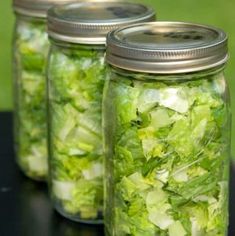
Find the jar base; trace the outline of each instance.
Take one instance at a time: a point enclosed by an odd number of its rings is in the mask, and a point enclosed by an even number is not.
[[[22,174],[23,175],[28,178],[34,181],[41,182],[47,182],[47,177],[45,176],[38,176],[40,175],[33,174],[25,169],[26,168],[21,167],[23,166],[19,164],[20,163],[16,161],[16,163]]]
[[[81,219],[79,216],[79,214],[75,215],[70,214],[65,212],[61,206],[59,205],[61,204],[54,204],[54,208],[58,214],[59,214],[65,218],[70,220],[76,222],[84,224],[96,225],[100,225],[104,224],[104,223],[103,219],[89,220]],[[102,213],[98,214],[101,215],[101,214]]]

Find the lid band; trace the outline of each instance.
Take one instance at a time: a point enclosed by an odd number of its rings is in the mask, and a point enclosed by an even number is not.
[[[36,0],[38,1],[32,0],[13,0],[13,8],[16,13],[22,15],[41,18],[46,18],[47,16],[47,12],[49,8],[55,5],[60,5],[68,3],[74,2],[74,0]],[[78,1],[80,0],[76,0]]]
[[[181,73],[187,73],[209,69],[224,64],[228,59],[227,35],[222,30],[209,26],[180,22],[156,22],[152,23],[146,23],[125,27],[109,33],[107,40],[107,50],[106,59],[109,64],[124,69],[138,72],[168,74]]]
[[[54,39],[73,43],[86,44],[106,44],[106,37],[109,32],[118,28],[132,24],[143,22],[149,22],[156,19],[154,10],[141,4],[119,1],[104,1],[92,2],[86,2],[74,3],[61,6],[52,7],[48,12],[48,33],[50,37]]]

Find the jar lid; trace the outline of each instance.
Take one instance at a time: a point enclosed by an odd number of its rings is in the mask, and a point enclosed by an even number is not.
[[[108,34],[107,41],[107,54],[106,59],[108,63],[119,68],[138,72],[166,74],[185,73],[204,70],[216,67],[225,63],[228,59],[227,36],[225,32],[217,28],[204,25],[180,22],[160,22],[138,24],[119,29]]]
[[[50,37],[55,39],[73,43],[88,44],[105,44],[108,32],[122,26],[126,26],[130,24],[151,21],[155,19],[155,14],[154,10],[141,4],[121,1],[89,1],[87,2],[74,3],[61,6],[56,6],[48,11],[48,33]]]
[[[74,2],[74,0],[32,0],[13,0],[13,7],[15,12],[19,14],[29,16],[42,18],[46,18],[48,9],[54,5],[70,3],[68,2]]]

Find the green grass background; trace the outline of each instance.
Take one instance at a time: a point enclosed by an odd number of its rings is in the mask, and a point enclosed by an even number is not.
[[[156,9],[158,20],[170,20],[187,21],[214,25],[223,28],[229,35],[230,60],[226,70],[226,74],[229,82],[232,100],[232,109],[235,113],[235,0],[142,0],[138,1],[151,5]],[[10,0],[1,0],[0,3],[0,110],[11,110],[12,108],[11,72],[11,54],[12,34],[14,22],[14,18],[12,13]],[[232,144],[235,144],[235,115],[233,121],[233,140]],[[232,148],[233,156],[235,156],[235,149]]]

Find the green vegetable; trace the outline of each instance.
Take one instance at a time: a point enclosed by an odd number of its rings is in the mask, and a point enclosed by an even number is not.
[[[48,166],[47,165],[47,140],[46,136],[47,132],[46,123],[46,86],[45,67],[49,44],[47,38],[45,21],[41,20],[21,19],[16,27],[16,39],[14,47],[14,76],[15,116],[14,127],[15,125],[15,137],[17,161],[24,173],[31,178],[41,180],[46,178]]]
[[[137,79],[132,73],[127,78],[124,73],[111,70],[111,79],[106,82],[105,86],[103,108],[106,159],[105,163],[106,169],[106,186],[105,190],[106,208],[106,227],[109,235],[124,236],[128,235],[167,236],[226,236],[228,221],[228,195],[229,137],[229,105],[225,98],[225,86],[223,74],[219,71],[211,71],[206,74],[192,74],[191,78],[187,74],[187,80],[180,80],[160,82],[157,75],[147,76],[139,74]]]
[[[48,71],[49,89],[50,145],[50,167],[52,197],[56,203],[56,207],[58,211],[74,220],[83,221],[91,221],[102,220],[103,200],[103,158],[102,141],[101,118],[101,108],[102,94],[105,76],[104,55],[104,48],[93,49],[80,46],[73,46],[68,49],[53,45],[50,57]]]

